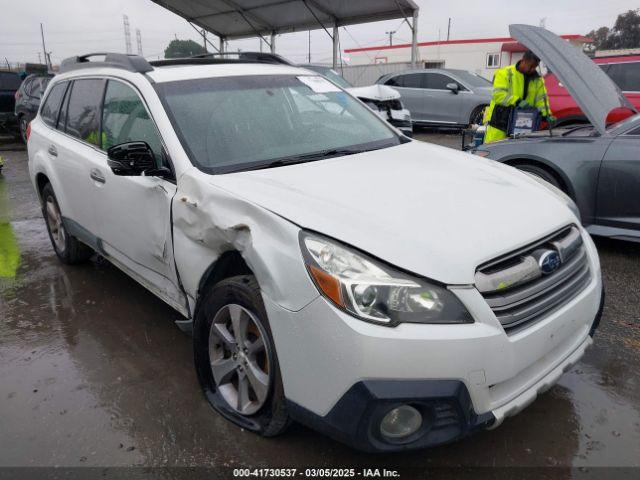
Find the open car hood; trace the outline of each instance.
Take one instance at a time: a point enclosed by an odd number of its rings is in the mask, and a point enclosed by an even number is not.
[[[514,24],[509,27],[511,36],[536,54],[557,77],[564,85],[590,121],[600,134],[605,134],[607,116],[614,108],[627,108],[637,113],[635,108],[623,94],[617,85],[588,57],[580,50],[551,32],[542,28],[528,25]]]
[[[383,85],[376,84],[371,86],[350,88],[346,91],[359,98],[363,98],[378,101],[386,101],[398,99],[401,97],[400,93],[396,90],[390,87]]]

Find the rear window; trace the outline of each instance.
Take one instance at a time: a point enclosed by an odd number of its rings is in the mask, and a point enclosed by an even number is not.
[[[18,90],[20,86],[22,81],[17,73],[11,72],[0,72],[0,90]]]
[[[46,124],[55,128],[57,122],[59,109],[67,86],[67,82],[62,82],[53,86],[44,103],[41,108],[41,117]]]
[[[50,77],[33,77],[30,81],[28,85],[24,86],[25,93],[30,96],[40,98],[44,92],[50,80]],[[28,78],[25,82],[29,80]]]
[[[71,135],[89,143],[99,146],[101,142],[99,140],[101,109],[101,105],[105,84],[105,80],[97,79],[82,79],[73,81],[70,98],[68,104],[66,126],[66,132]]]

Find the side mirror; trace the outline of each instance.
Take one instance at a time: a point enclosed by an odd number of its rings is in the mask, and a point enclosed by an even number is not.
[[[154,154],[150,146],[145,141],[133,141],[124,143],[110,147],[107,151],[107,162],[114,174],[124,176],[139,176],[144,172],[156,169],[156,162]]]
[[[455,94],[458,94],[459,89],[459,85],[457,83],[453,82],[446,84],[446,88]]]

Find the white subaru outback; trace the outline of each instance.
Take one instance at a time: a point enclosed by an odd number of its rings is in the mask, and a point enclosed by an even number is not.
[[[196,371],[206,397],[215,410],[237,425],[265,436],[277,435],[294,419],[362,450],[379,451],[419,448],[453,441],[481,428],[494,427],[529,404],[584,354],[599,320],[603,298],[599,261],[593,242],[582,227],[572,201],[553,187],[507,166],[475,156],[408,139],[349,94],[309,70],[277,64],[277,58],[256,54],[232,58],[177,59],[149,63],[140,57],[108,53],[103,59],[91,56],[69,58],[48,87],[38,115],[31,124],[28,145],[30,172],[56,254],[64,264],[82,262],[96,251],[184,315],[183,327],[192,326]]]

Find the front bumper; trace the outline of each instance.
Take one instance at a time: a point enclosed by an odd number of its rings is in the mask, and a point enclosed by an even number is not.
[[[585,233],[585,242],[593,275],[591,282],[572,300],[529,327],[508,335],[476,288],[451,288],[476,320],[472,325],[432,325],[404,324],[391,328],[362,322],[336,309],[320,296],[298,312],[286,311],[265,297],[265,303],[278,353],[285,394],[293,418],[361,450],[378,451],[423,448],[457,440],[481,428],[496,427],[507,417],[516,414],[557,381],[561,374],[577,361],[592,342],[590,334],[599,321],[603,299],[599,265],[593,243]],[[377,435],[381,416],[399,403],[408,403],[428,413],[429,426],[422,436],[407,444],[389,444]],[[450,423],[444,424],[438,413],[444,412]]]

